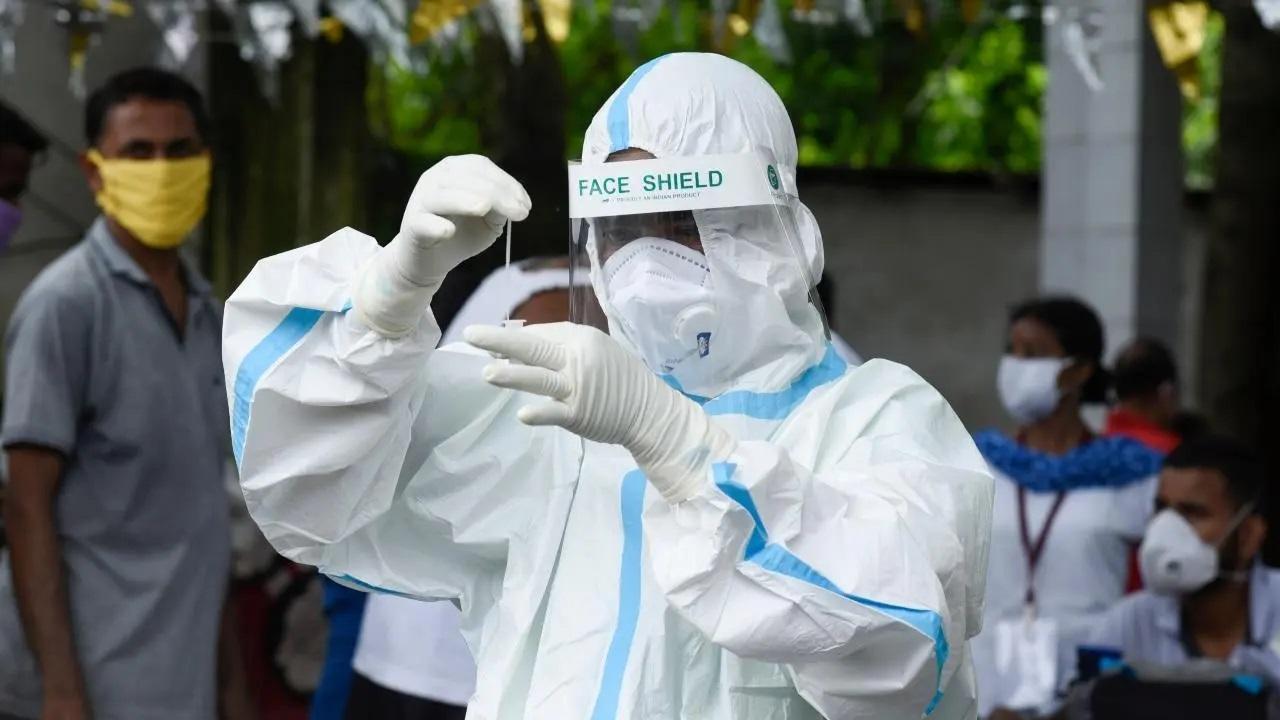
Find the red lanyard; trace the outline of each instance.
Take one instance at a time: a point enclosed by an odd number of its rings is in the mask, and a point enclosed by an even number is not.
[[[1020,485],[1018,489],[1018,499],[1020,530],[1020,537],[1027,563],[1027,587],[1024,600],[1029,607],[1035,604],[1034,573],[1042,554],[1052,526],[1065,499],[1066,491],[1058,493],[1038,536],[1033,543],[1030,536],[1026,514],[1025,488]],[[1094,439],[1093,433],[1087,430],[1082,435],[1081,444],[1086,444]],[[1016,441],[1020,444],[1025,444],[1025,434],[1019,433]]]
[[[1042,554],[1052,526],[1065,499],[1066,492],[1058,492],[1039,534],[1033,542],[1030,536],[1026,511],[1026,491],[1024,487],[1018,486],[1018,502],[1021,542],[1027,562],[1027,586],[1024,602],[1030,606],[1035,604],[1034,573]]]

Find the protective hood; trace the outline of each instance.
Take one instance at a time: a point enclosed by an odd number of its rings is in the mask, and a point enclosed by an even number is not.
[[[597,113],[586,134],[582,154],[582,166],[602,166],[612,153],[630,148],[644,150],[659,159],[754,155],[769,167],[768,183],[784,198],[778,205],[692,210],[699,243],[709,271],[707,285],[722,298],[716,325],[720,331],[719,353],[732,353],[732,360],[699,371],[677,368],[669,373],[649,359],[655,352],[637,337],[636,326],[643,318],[633,317],[612,296],[596,236],[580,243],[590,256],[594,289],[614,338],[643,357],[672,384],[691,396],[714,397],[730,389],[777,390],[823,358],[827,345],[825,321],[812,290],[823,269],[822,239],[812,213],[799,200],[795,180],[797,149],[794,131],[779,96],[758,74],[737,61],[715,54],[681,53],[660,57],[638,68]]]

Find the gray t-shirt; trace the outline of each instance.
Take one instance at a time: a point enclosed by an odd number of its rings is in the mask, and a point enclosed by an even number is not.
[[[220,308],[204,279],[184,265],[189,292],[185,334],[180,337],[156,290],[138,265],[117,244],[100,218],[83,241],[44,270],[22,296],[5,336],[7,358],[2,445],[28,443],[55,449],[67,458],[56,507],[76,647],[95,720],[207,719],[216,715],[216,643],[229,572],[228,504],[221,477],[229,448],[227,409],[220,358]],[[36,717],[41,694],[37,667],[22,635],[6,551],[0,559],[0,712]]]

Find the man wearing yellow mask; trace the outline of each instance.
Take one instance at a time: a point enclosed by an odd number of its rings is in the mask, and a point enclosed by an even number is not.
[[[229,564],[228,506],[222,478],[230,441],[220,358],[220,308],[205,280],[176,250],[204,215],[210,172],[207,119],[199,93],[181,77],[150,68],[115,75],[88,100],[86,111],[87,152],[82,165],[102,213],[82,242],[45,269],[24,293],[6,334],[6,400],[0,441],[8,452],[9,483],[4,516],[12,550],[0,563],[0,716],[48,720],[243,717],[249,706],[224,610]]]

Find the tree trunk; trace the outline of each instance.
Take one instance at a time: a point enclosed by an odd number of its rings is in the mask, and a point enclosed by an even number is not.
[[[558,51],[546,33],[541,15],[535,3],[527,8],[535,29],[534,38],[524,44],[524,58],[512,64],[505,42],[494,33],[479,38],[473,59],[493,80],[491,88],[498,116],[482,123],[483,141],[487,155],[525,186],[534,205],[530,216],[513,229],[512,259],[567,254],[571,231],[567,216],[568,181],[566,160],[565,89]],[[433,299],[432,308],[443,329],[484,279],[505,262],[505,243],[501,237],[497,243],[451,272]],[[574,148],[571,155],[576,158],[580,149]]]
[[[1213,229],[1207,254],[1201,334],[1200,395],[1205,410],[1216,429],[1247,442],[1264,452],[1273,498],[1277,489],[1274,479],[1280,471],[1280,313],[1280,283],[1276,281],[1280,241],[1280,74],[1280,35],[1263,27],[1251,0],[1222,0],[1219,5],[1225,19],[1217,165],[1212,215]],[[1273,502],[1269,556],[1273,562],[1280,558],[1280,527]]]
[[[367,54],[361,43],[349,34],[338,44],[295,37],[293,57],[280,67],[278,101],[273,104],[262,96],[252,67],[241,60],[234,44],[214,44],[210,61],[210,102],[214,125],[216,163],[211,208],[211,236],[206,263],[215,286],[224,297],[236,287],[258,259],[321,239],[342,226],[364,227],[367,195],[369,128],[364,100],[368,69]],[[230,32],[224,17],[213,12],[210,24],[215,34]]]

